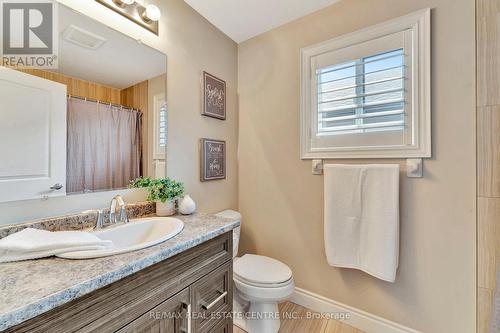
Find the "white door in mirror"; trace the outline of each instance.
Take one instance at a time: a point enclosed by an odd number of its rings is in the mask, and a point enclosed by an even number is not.
[[[72,252],[56,255],[59,257],[69,259],[86,259],[102,257],[130,252],[146,248],[163,242],[179,234],[184,229],[184,223],[179,219],[167,217],[154,217],[137,220],[133,220],[128,223],[93,232],[93,234],[103,240],[112,240],[113,246],[109,249],[86,251]]]
[[[0,67],[0,100],[2,105],[0,109],[0,131],[1,135],[0,146],[0,202],[5,202],[65,195],[66,171],[66,86],[61,84],[4,67]]]

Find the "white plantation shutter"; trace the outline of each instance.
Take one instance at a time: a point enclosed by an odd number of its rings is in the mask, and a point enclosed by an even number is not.
[[[301,116],[300,120],[301,132],[301,159],[372,158],[422,158],[431,156],[431,133],[430,62],[431,58],[430,27],[430,9],[423,10],[301,49]]]
[[[348,149],[372,149],[372,147],[385,147],[404,146],[412,140],[410,131],[412,118],[411,108],[412,84],[411,51],[407,44],[410,37],[406,30],[342,48],[335,48],[319,54],[311,58],[310,86],[312,119],[311,143],[320,148],[326,147],[343,150]]]
[[[153,104],[154,116],[153,120],[154,132],[153,159],[156,160],[164,160],[167,149],[168,121],[168,110],[164,92],[153,96]]]
[[[154,96],[153,101],[155,113],[154,122],[155,129],[153,165],[155,178],[164,178],[166,175],[166,165],[167,137],[168,119],[167,108],[167,104],[165,100],[165,96],[163,93]]]
[[[158,146],[161,148],[165,148],[167,144],[167,105],[164,101],[160,108],[159,112],[158,131]]]
[[[318,123],[317,135],[334,135],[357,134],[384,131],[403,131],[405,126],[405,57],[403,48],[397,49],[317,69],[315,74],[317,85],[317,101]]]

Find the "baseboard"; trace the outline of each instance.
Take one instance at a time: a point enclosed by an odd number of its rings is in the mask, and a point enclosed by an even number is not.
[[[422,333],[422,332],[406,327],[388,320],[327,298],[300,288],[296,288],[294,293],[290,301],[299,305],[320,313],[349,313],[349,318],[341,321],[349,325],[368,333]]]

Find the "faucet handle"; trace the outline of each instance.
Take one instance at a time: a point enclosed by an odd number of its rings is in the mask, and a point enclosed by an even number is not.
[[[97,215],[96,224],[94,228],[94,230],[98,230],[103,228],[104,226],[104,214],[102,210],[98,209],[99,210],[96,210]]]
[[[124,223],[128,223],[129,221],[129,219],[126,211],[126,207],[124,206],[122,207],[121,207],[119,215],[119,220]]]
[[[119,207],[121,207],[125,206],[125,203],[122,196],[121,195],[117,195],[116,197],[115,195],[115,198]]]
[[[121,195],[118,195],[116,198],[119,209],[119,214],[118,219],[120,222],[127,223],[129,222],[129,220],[126,209],[126,205]]]
[[[112,224],[116,224],[117,222],[116,212],[117,200],[116,198],[113,198],[110,205],[109,220],[110,223]]]

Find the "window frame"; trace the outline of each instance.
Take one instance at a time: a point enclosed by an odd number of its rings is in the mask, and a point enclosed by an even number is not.
[[[300,147],[301,159],[376,158],[428,158],[432,156],[431,145],[431,75],[430,12],[430,8],[401,17],[315,45],[301,49],[301,87],[300,124],[301,128]],[[408,117],[411,121],[405,126],[410,126],[410,135],[406,144],[398,145],[349,146],[348,144],[341,146],[315,145],[312,137],[316,138],[317,118],[317,106],[313,104],[313,93],[317,90],[312,87],[316,75],[314,61],[320,55],[369,42],[373,40],[403,32],[412,38],[404,43],[407,48],[404,53],[412,56],[406,61],[411,61],[410,71],[411,89],[410,93],[405,96],[411,106]]]

